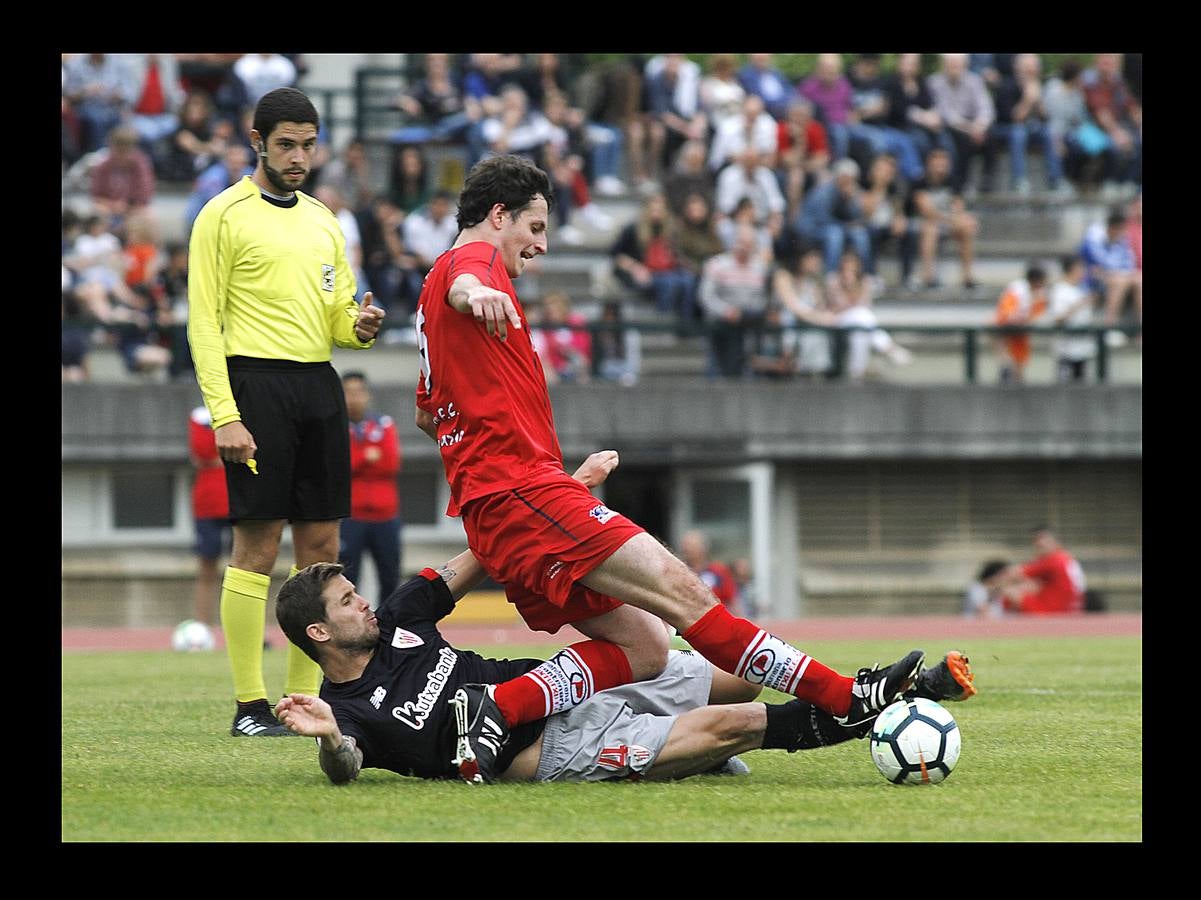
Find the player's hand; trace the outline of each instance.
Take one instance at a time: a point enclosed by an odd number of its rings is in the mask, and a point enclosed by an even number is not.
[[[255,457],[257,446],[253,437],[241,421],[234,421],[216,428],[214,432],[218,454],[223,461],[239,464],[245,464],[247,460]]]
[[[602,450],[591,454],[571,476],[591,489],[604,482],[611,473],[619,464],[619,457],[616,450]]]
[[[511,297],[505,292],[481,285],[469,289],[467,297],[471,312],[477,322],[484,324],[490,336],[496,336],[502,341],[507,340],[507,325],[511,324],[516,331],[521,329],[521,320]]]
[[[300,735],[319,738],[332,735],[337,728],[336,720],[329,704],[317,697],[298,693],[293,693],[281,699],[275,709],[276,718],[288,728]]]
[[[369,291],[364,294],[360,310],[355,322],[356,337],[363,343],[369,342],[377,336],[386,313],[383,309],[372,305],[373,293]]]

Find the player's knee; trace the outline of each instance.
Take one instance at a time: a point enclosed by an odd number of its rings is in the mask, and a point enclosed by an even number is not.
[[[656,620],[638,635],[638,640],[623,648],[630,663],[632,677],[634,681],[650,680],[659,676],[666,668],[670,646],[670,636],[666,628]]]

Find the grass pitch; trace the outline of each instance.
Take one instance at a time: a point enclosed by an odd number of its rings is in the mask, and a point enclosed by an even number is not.
[[[946,705],[960,723],[963,753],[949,780],[932,787],[891,786],[876,771],[864,740],[808,752],[757,751],[742,755],[753,771],[745,777],[702,776],[668,784],[640,783],[467,785],[455,782],[427,782],[369,769],[351,786],[331,786],[317,765],[315,744],[307,738],[249,739],[229,736],[234,704],[224,654],[94,653],[63,655],[61,838],[65,841],[758,841],[1138,841],[1142,839],[1142,677],[1141,638],[981,639],[961,648],[971,656],[981,694],[966,703]],[[801,643],[805,650],[842,671],[899,657],[909,646],[874,641]],[[271,695],[282,688],[285,654],[277,650],[265,654],[265,676]],[[479,648],[497,656],[547,656],[547,647]],[[930,663],[951,645],[925,642]],[[897,833],[897,823],[913,823],[909,833]]]

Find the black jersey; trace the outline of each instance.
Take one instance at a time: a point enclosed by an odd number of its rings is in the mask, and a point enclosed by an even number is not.
[[[429,778],[460,777],[451,760],[454,754],[455,724],[449,701],[461,685],[472,683],[494,684],[513,679],[541,664],[541,659],[495,660],[452,647],[438,631],[436,623],[454,609],[454,600],[441,576],[428,568],[401,586],[375,611],[380,631],[379,646],[360,678],[337,684],[324,679],[319,696],[330,704],[343,735],[354,737],[363,754],[363,768],[384,768],[401,774]],[[515,728],[498,758],[497,771],[503,771],[517,754],[541,735],[544,719]]]

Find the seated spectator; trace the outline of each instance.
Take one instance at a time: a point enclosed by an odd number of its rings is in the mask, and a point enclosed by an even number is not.
[[[716,209],[722,216],[731,216],[740,201],[744,198],[751,200],[756,224],[767,228],[773,238],[779,234],[783,226],[786,201],[773,171],[763,163],[760,152],[755,146],[744,146],[735,163],[722,170],[718,176],[716,187]]]
[[[1030,181],[1026,176],[1026,156],[1028,144],[1035,143],[1042,149],[1046,165],[1047,189],[1057,191],[1062,177],[1061,162],[1048,121],[1049,117],[1043,101],[1043,89],[1041,75],[1041,59],[1037,54],[1025,53],[1015,56],[1012,76],[1003,78],[998,86],[995,99],[996,117],[993,126],[993,135],[1009,151],[1012,189],[1019,194],[1028,195],[1031,191]]]
[[[392,321],[403,321],[415,311],[427,268],[421,267],[416,256],[404,243],[402,232],[406,216],[388,197],[377,197],[372,202],[368,212],[358,217],[364,256],[364,272],[373,290],[373,304],[389,311]],[[400,332],[389,331],[384,335],[387,341]]]
[[[63,264],[75,274],[73,290],[86,314],[104,325],[130,320],[127,311],[137,306],[138,302],[126,284],[124,277],[125,262],[120,241],[110,228],[106,217],[94,214],[84,220],[82,230],[63,259]]]
[[[626,187],[619,177],[623,140],[621,130],[587,120],[583,109],[569,105],[567,94],[557,91],[549,91],[544,98],[543,113],[549,122],[559,130],[548,146],[554,149],[556,159],[567,163],[576,174],[571,183],[577,195],[573,197],[573,204],[584,217],[586,224],[601,230],[608,228],[611,223],[605,221],[601,212],[590,200],[591,189],[595,187],[596,193],[606,196],[615,196],[625,192]]]
[[[152,163],[148,156],[137,147],[137,133],[130,126],[118,126],[109,134],[109,151],[107,156],[95,166],[90,175],[90,193],[93,204],[97,210],[109,217],[111,223],[119,229],[125,217],[134,211],[148,206],[154,196],[155,180]]]
[[[995,146],[989,137],[995,114],[994,102],[982,76],[968,69],[968,54],[942,54],[942,69],[930,76],[927,83],[936,108],[955,147],[952,178],[956,192],[965,193],[971,161],[978,156],[982,158],[982,170],[979,188],[983,193],[993,190],[992,179],[996,160]]]
[[[586,70],[577,82],[585,96],[580,102],[588,120],[618,133],[621,137],[627,172],[638,190],[647,182],[646,155],[647,129],[641,111],[642,82],[641,67],[628,57],[610,59]],[[627,185],[603,180],[598,175],[596,187],[599,193],[606,196],[624,193]]]
[[[1061,64],[1058,74],[1048,79],[1044,86],[1042,104],[1047,116],[1047,126],[1053,140],[1061,171],[1073,182],[1099,182],[1104,171],[1113,164],[1107,160],[1114,155],[1107,138],[1090,118],[1082,86],[1083,69],[1077,60],[1069,58]]]
[[[1138,321],[1142,322],[1142,279],[1127,233],[1127,215],[1121,208],[1113,208],[1104,223],[1095,222],[1086,229],[1081,251],[1086,267],[1087,286],[1103,304],[1103,325],[1108,326],[1117,325],[1128,297],[1132,300]],[[1111,347],[1122,347],[1128,342],[1123,332],[1114,330],[1107,333],[1106,339]]]
[[[174,326],[168,332],[168,348],[171,358],[167,372],[172,380],[193,380],[195,376],[193,362],[185,326],[188,318],[188,296],[187,291],[189,248],[186,242],[170,242],[164,249],[163,256],[164,262],[158,272],[152,289],[164,299],[166,307],[171,310],[171,320]]]
[[[1134,256],[1135,267],[1141,278],[1142,268],[1142,215],[1141,206],[1142,196],[1141,191],[1131,203],[1129,208],[1128,217],[1129,222],[1127,230],[1127,238]]]
[[[432,195],[432,183],[425,151],[419,146],[408,145],[394,148],[389,175],[388,197],[392,204],[406,215],[413,210],[425,205]]]
[[[829,310],[825,295],[825,283],[821,249],[815,245],[802,244],[780,258],[772,273],[771,290],[771,303],[780,310],[780,325],[790,331],[785,343],[791,343],[796,361],[796,373],[804,375],[824,375],[829,373],[832,367],[830,339],[828,332],[814,328],[797,327],[806,325],[832,327],[838,325],[837,316]]]
[[[543,152],[545,145],[554,138],[554,128],[540,111],[530,107],[525,91],[517,84],[508,84],[502,90],[500,96],[500,109],[496,115],[487,117],[481,122],[480,132],[488,154],[516,154],[528,157],[540,165],[545,163]]]
[[[345,257],[355,280],[355,299],[360,302],[365,293],[372,289],[363,269],[363,252],[362,241],[357,218],[339,189],[329,185],[323,184],[315,190],[315,198],[327,207],[337,220],[345,242]]]
[[[242,178],[254,174],[253,152],[242,143],[232,143],[226,147],[219,161],[212,164],[197,177],[185,208],[185,225],[189,234],[196,218],[206,203]]]
[[[868,270],[869,274],[876,274],[876,263],[883,248],[891,243],[896,243],[901,264],[901,284],[907,283],[911,277],[914,258],[916,254],[916,237],[903,210],[903,201],[899,185],[896,159],[890,154],[884,153],[874,158],[869,169],[867,183],[864,187],[861,201],[871,240],[872,251]]]
[[[174,56],[170,54],[129,54],[126,58],[132,81],[135,86],[128,122],[137,133],[140,144],[158,165],[170,137],[177,129],[185,95],[179,80],[179,70]]]
[[[1122,54],[1103,53],[1096,55],[1093,67],[1083,73],[1082,84],[1086,102],[1092,118],[1104,133],[1113,149],[1112,168],[1106,173],[1103,188],[1103,199],[1112,199],[1123,185],[1141,185],[1141,103],[1134,98],[1122,74]]]
[[[615,382],[627,387],[635,386],[640,373],[641,355],[640,332],[624,325],[621,301],[611,300],[604,303],[601,311],[600,324],[606,326],[596,330],[593,345],[593,361],[595,374],[602,380]]]
[[[894,365],[907,365],[912,359],[910,352],[896,342],[886,330],[880,328],[872,306],[881,286],[879,280],[866,272],[862,260],[852,249],[847,249],[840,258],[836,270],[827,274],[826,289],[827,304],[839,327],[850,330],[845,342],[847,348],[844,369],[849,380],[856,382],[863,380],[867,372],[873,351],[882,354]]]
[[[235,137],[233,125],[227,121],[217,119],[215,107],[210,96],[202,91],[195,91],[188,94],[180,113],[178,127],[170,137],[160,162],[158,171],[164,180],[190,182],[217,160]]]
[[[91,349],[91,325],[87,319],[88,312],[73,289],[73,276],[64,264],[62,271],[61,381],[77,383],[89,380],[90,373],[87,356]]]
[[[355,139],[348,142],[341,153],[331,160],[324,168],[322,174],[322,184],[337,189],[356,215],[367,210],[375,193],[372,182],[365,144],[362,140]]]
[[[908,135],[914,141],[920,160],[926,160],[930,150],[936,146],[944,147],[954,159],[954,145],[945,127],[921,70],[921,55],[916,53],[898,53],[895,71],[885,79],[883,87],[888,105],[887,125]]]
[[[785,118],[788,106],[795,92],[794,88],[785,76],[773,67],[773,53],[752,53],[747,55],[747,62],[738,72],[739,82],[749,94],[756,95],[762,99],[769,114],[778,121]]]
[[[761,321],[768,302],[767,284],[769,265],[757,251],[758,238],[752,226],[742,226],[738,232],[733,249],[710,259],[705,265],[697,293],[710,331],[712,373],[727,378],[742,378],[746,372],[746,337]]]
[[[736,242],[739,231],[745,226],[750,228],[756,236],[757,251],[768,264],[773,260],[775,243],[784,234],[774,236],[766,224],[761,223],[757,215],[754,201],[750,197],[744,196],[738,202],[732,214],[728,216],[718,214],[715,218],[715,229],[726,252],[732,250]]]
[[[587,171],[586,157],[589,153],[589,137],[582,111],[568,106],[566,96],[557,90],[546,93],[544,116],[551,127],[550,136],[542,151],[542,166],[551,178],[556,200],[554,213],[556,221],[556,236],[565,243],[576,244],[583,242],[583,233],[572,223],[577,222],[597,231],[606,231],[613,225],[610,219],[592,200]]]
[[[1046,289],[1047,275],[1040,265],[1033,264],[1028,267],[1024,277],[1011,282],[1002,293],[997,303],[995,323],[1002,326],[1024,325],[1038,321],[1047,310]],[[1024,372],[1031,354],[1031,337],[1027,332],[1002,337],[997,345],[1001,356],[999,379],[1001,384],[1020,383],[1024,382]]]
[[[698,192],[694,192],[685,200],[683,214],[680,219],[677,240],[678,255],[683,266],[694,275],[698,283],[705,263],[711,258],[724,251],[726,247],[716,228],[715,218],[706,197]],[[695,294],[692,308],[695,315],[699,309],[695,304]]]
[[[737,121],[740,117],[743,101],[748,94],[736,77],[736,57],[731,54],[718,53],[711,56],[708,61],[708,72],[702,77],[699,87],[700,107],[707,117],[710,129],[715,132],[719,131],[727,121]],[[763,105],[760,98],[760,109]]]
[[[1060,543],[1056,537],[1048,528],[1040,526],[1032,530],[1032,543],[1038,556],[1029,562],[1009,566],[987,580],[987,586],[1001,591],[1006,610],[1028,614],[1067,614],[1083,612],[1085,607],[1086,580],[1080,564]]]
[[[951,155],[939,146],[928,153],[924,177],[911,185],[902,211],[917,230],[920,262],[920,284],[927,289],[934,289],[940,286],[936,271],[939,245],[943,238],[949,237],[958,244],[963,288],[974,290],[978,286],[972,275],[975,249],[975,240],[979,227],[977,218],[968,211],[961,191],[953,181]]]
[[[829,144],[825,129],[813,116],[813,103],[797,96],[788,104],[786,116],[778,125],[776,175],[783,188],[786,199],[786,216],[788,221],[796,221],[806,191],[828,178],[831,159]]]
[[[726,119],[714,133],[709,156],[709,167],[717,173],[741,159],[745,150],[750,149],[756,152],[756,163],[771,171],[777,163],[779,142],[778,123],[764,109],[763,102],[758,96],[750,95],[743,99],[738,115]]]
[[[469,128],[476,123],[481,115],[481,108],[474,103],[469,111],[459,79],[452,69],[450,55],[443,53],[424,54],[425,76],[409,85],[396,100],[396,105],[408,119],[407,124],[392,134],[392,141],[402,144],[449,141],[464,142]]]
[[[584,316],[571,310],[570,298],[564,292],[556,291],[547,294],[542,300],[541,314],[531,330],[531,340],[542,364],[548,384],[567,383],[588,383],[592,368],[592,340]]]
[[[1002,595],[995,582],[995,577],[1010,565],[1006,560],[989,560],[982,566],[974,581],[969,584],[963,597],[963,615],[968,616],[983,616],[999,619],[1004,613],[1004,605]]]
[[[450,191],[437,190],[427,205],[412,212],[404,220],[402,233],[406,247],[416,258],[418,268],[427,272],[439,256],[452,246],[458,234],[456,198]]]
[[[779,381],[792,379],[799,371],[795,333],[784,328],[781,308],[775,302],[769,301],[761,324],[751,335],[747,366],[752,377],[760,380]]]
[[[1049,319],[1053,325],[1077,328],[1091,326],[1094,297],[1085,287],[1085,266],[1082,258],[1077,255],[1067,255],[1060,260],[1061,278],[1052,287],[1049,299]],[[1080,382],[1084,380],[1087,362],[1095,353],[1095,341],[1091,335],[1062,335],[1053,340],[1053,351],[1056,361],[1056,379],[1059,383]]]
[[[866,151],[861,166],[866,169],[877,156],[887,153],[893,155],[904,179],[911,181],[920,177],[923,169],[923,158],[918,144],[906,129],[894,129],[889,122],[887,83],[880,70],[881,54],[858,54],[847,75],[852,88],[852,107],[851,120],[857,127],[851,132],[859,137]]]
[[[134,93],[137,89],[125,58],[117,54],[89,53],[69,56],[63,67],[63,82],[62,91],[79,126],[79,151],[82,156],[102,148],[111,131],[120,124],[136,99]]]
[[[849,81],[843,73],[843,61],[840,54],[823,53],[817,56],[813,73],[801,80],[797,87],[797,93],[813,103],[817,117],[826,129],[829,136],[834,160],[840,160],[849,157],[853,129],[857,124],[853,118],[853,90]]]
[[[682,54],[666,54],[649,60],[645,69],[645,90],[649,139],[648,168],[651,179],[660,180],[662,172],[684,143],[689,140],[705,141],[708,136],[708,122],[701,108],[699,95],[700,67]]]
[[[823,248],[825,267],[829,271],[836,269],[845,247],[851,246],[862,260],[871,260],[871,239],[864,216],[862,193],[858,183],[860,172],[859,165],[850,159],[841,159],[833,165],[833,178],[813,189],[806,195],[795,226],[802,239],[819,244]]]
[[[523,62],[520,54],[472,53],[463,78],[463,95],[465,112],[471,124],[466,131],[468,153],[467,168],[471,167],[488,152],[487,142],[482,133],[482,124],[486,119],[500,117],[502,106],[500,96],[504,87],[510,84],[520,85],[520,73]]]
[[[172,327],[176,322],[170,300],[159,287],[158,278],[164,263],[155,221],[146,211],[131,214],[127,222],[127,237],[123,251],[126,283],[134,299],[128,322],[119,328],[118,348],[125,360],[128,371],[143,374],[153,374],[166,370],[171,363],[170,343]]]
[[[701,141],[687,141],[680,148],[670,172],[664,177],[663,188],[671,213],[677,216],[682,216],[687,197],[694,193],[702,194],[712,208],[715,197],[715,175],[706,165],[706,145]]]
[[[681,262],[678,247],[678,222],[668,211],[665,196],[655,193],[645,200],[639,217],[621,230],[611,250],[615,276],[622,285],[642,297],[653,300],[661,312],[672,313],[683,321],[691,321],[695,316],[691,304],[695,295],[695,277]]]
[[[254,107],[263,96],[273,90],[283,87],[296,87],[298,73],[295,64],[285,55],[274,53],[249,53],[243,55],[233,65],[233,73],[242,86],[246,106]]]

